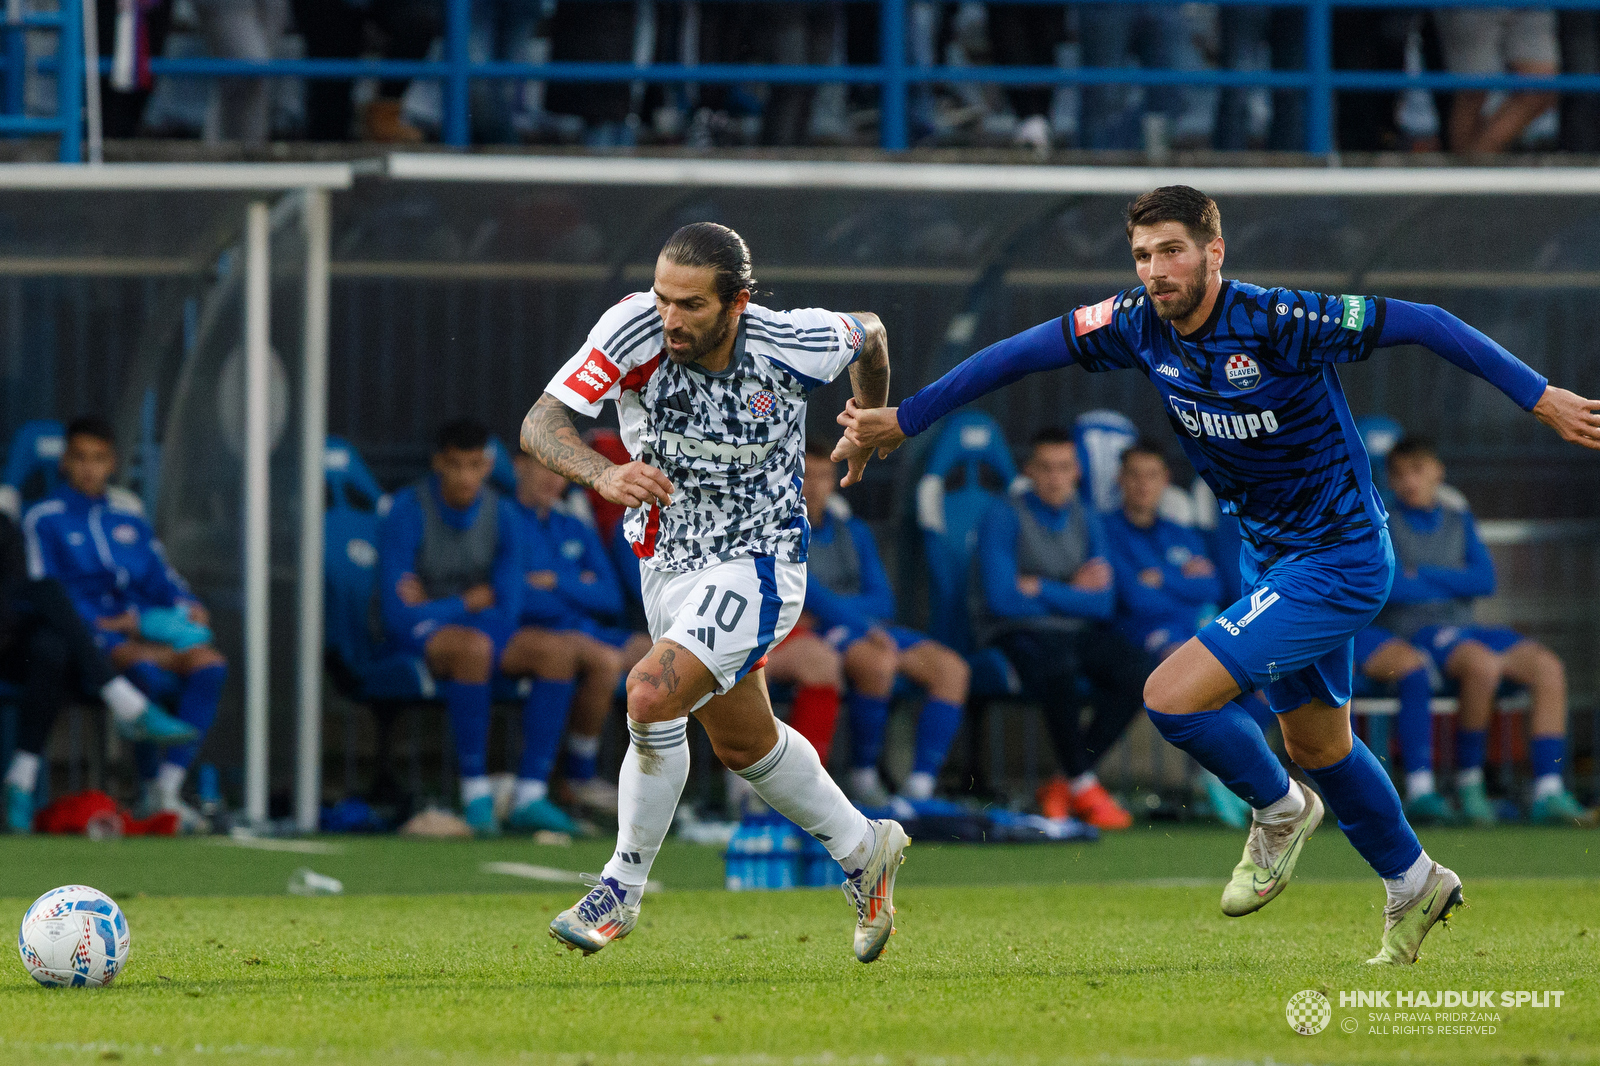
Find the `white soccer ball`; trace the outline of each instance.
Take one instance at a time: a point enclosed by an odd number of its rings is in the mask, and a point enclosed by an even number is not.
[[[39,897],[23,916],[18,939],[19,954],[28,972],[38,983],[50,987],[108,987],[126,964],[130,945],[130,930],[123,912],[110,897],[91,887],[74,885],[57,888]]]

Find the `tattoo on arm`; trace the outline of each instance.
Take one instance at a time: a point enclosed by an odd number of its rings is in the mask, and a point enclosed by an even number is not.
[[[593,486],[597,478],[615,464],[583,443],[575,427],[569,410],[556,398],[546,393],[541,396],[528,413],[522,425],[520,438],[522,449],[550,469],[582,485]]]
[[[870,409],[886,406],[888,400],[890,371],[886,331],[878,317],[871,312],[853,312],[864,326],[865,334],[860,354],[849,370],[857,406]]]

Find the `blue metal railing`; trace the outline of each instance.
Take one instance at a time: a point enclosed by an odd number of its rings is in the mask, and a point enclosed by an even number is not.
[[[60,137],[59,160],[71,163],[82,162],[82,107],[84,87],[84,50],[81,0],[63,0],[57,13],[24,13],[20,2],[10,0],[0,18],[0,64],[0,134],[53,135]],[[27,114],[27,33],[40,30],[56,31],[59,59],[50,63],[57,81],[57,113],[53,116],[31,116]]]
[[[443,59],[433,61],[329,59],[258,62],[207,58],[153,59],[150,67],[155,75],[212,77],[233,76],[346,79],[367,78],[423,79],[440,82],[443,100],[442,138],[448,144],[465,148],[470,142],[469,85],[478,80],[680,84],[745,82],[802,85],[841,83],[879,86],[881,147],[895,152],[910,147],[909,98],[913,87],[938,83],[1059,86],[1119,84],[1152,87],[1224,87],[1299,90],[1307,94],[1305,145],[1314,156],[1333,152],[1332,123],[1335,91],[1461,90],[1600,92],[1600,74],[1551,76],[1412,74],[1403,71],[1335,70],[1332,64],[1332,15],[1335,8],[1395,8],[1394,0],[1232,0],[1223,6],[1304,7],[1307,63],[1304,70],[1170,70],[1118,67],[921,66],[907,62],[907,0],[876,0],[880,7],[880,55],[878,64],[842,66],[755,64],[636,64],[621,62],[472,62],[469,51],[472,0],[445,0]],[[63,132],[62,160],[79,160],[81,124],[54,119],[25,119],[10,105],[20,93],[19,61],[8,46],[3,60],[6,113],[0,115],[0,131]],[[1598,10],[1600,0],[1432,0],[1411,7],[1479,7]],[[74,66],[75,50],[64,48],[59,84],[72,90],[62,94],[62,115],[74,115],[81,106],[81,66]],[[30,24],[60,26],[63,41],[79,39],[75,0],[63,0],[62,16],[29,16]],[[1093,0],[1099,4],[1177,4],[1184,0]],[[1061,4],[1061,0],[1005,0],[1011,3]]]

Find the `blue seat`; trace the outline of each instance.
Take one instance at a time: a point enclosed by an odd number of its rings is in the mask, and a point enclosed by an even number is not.
[[[354,447],[339,437],[329,437],[325,464],[328,504],[325,520],[325,644],[332,678],[348,697],[364,702],[425,700],[436,698],[435,684],[424,663],[414,656],[385,654],[376,638],[373,625],[373,607],[377,573],[377,529],[388,500]]]
[[[1118,479],[1123,452],[1138,440],[1138,430],[1131,420],[1119,412],[1106,409],[1098,409],[1084,413],[1074,420],[1072,431],[1083,476],[1079,494],[1101,512],[1115,511],[1121,503]]]
[[[514,499],[517,493],[517,480],[511,453],[498,437],[490,437],[488,448],[493,460],[493,465],[488,479],[491,486],[502,495]]]
[[[1022,688],[1014,670],[997,648],[975,649],[968,612],[969,571],[980,525],[990,506],[1004,497],[1018,473],[999,425],[985,413],[967,411],[952,417],[930,450],[917,491],[917,521],[922,532],[929,584],[931,635],[966,657],[972,670],[971,694],[980,697],[1018,695]]]
[[[54,490],[59,480],[59,462],[65,447],[63,423],[52,419],[40,419],[27,422],[14,435],[8,450],[3,474],[0,478],[0,508],[16,519],[30,506]]]

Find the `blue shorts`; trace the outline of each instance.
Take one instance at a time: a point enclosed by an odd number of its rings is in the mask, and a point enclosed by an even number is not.
[[[1450,657],[1459,645],[1466,641],[1474,641],[1484,645],[1497,654],[1503,654],[1527,638],[1509,628],[1488,626],[1432,626],[1423,628],[1413,635],[1411,642],[1431,657],[1442,673]]]
[[[904,652],[931,639],[926,635],[907,627],[895,625],[883,625],[879,626],[855,624],[845,624],[832,627],[822,634],[824,639],[837,650],[842,652],[851,645],[867,636],[872,629],[877,628],[887,633],[895,643],[897,651]]]
[[[1261,557],[1247,544],[1241,548],[1240,565],[1244,596],[1196,634],[1245,692],[1263,690],[1274,713],[1286,713],[1316,699],[1338,708],[1349,701],[1353,692],[1354,638],[1371,623],[1386,602],[1393,579],[1394,558],[1388,532],[1384,530],[1349,543],[1287,556],[1261,572]]]
[[[423,623],[404,633],[389,633],[381,651],[385,655],[400,655],[420,658],[425,657],[426,644],[436,632],[444,626],[429,622]],[[492,616],[486,619],[470,617],[448,624],[481,631],[490,637],[493,644],[493,661],[497,663],[519,627],[498,616]]]

